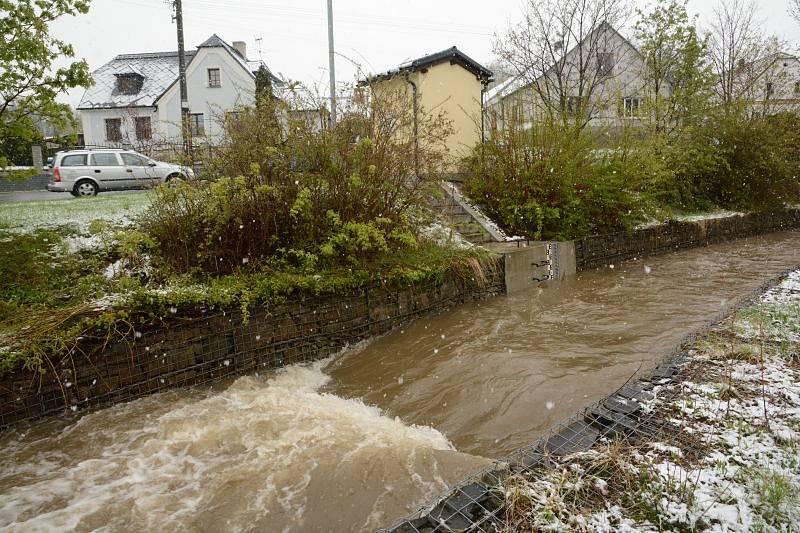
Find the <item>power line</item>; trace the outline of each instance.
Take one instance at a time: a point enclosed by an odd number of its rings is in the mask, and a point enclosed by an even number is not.
[[[346,26],[380,28],[415,33],[432,31],[441,33],[490,37],[495,34],[490,30],[488,32],[485,26],[481,26],[445,23],[434,23],[424,20],[406,17],[388,17],[380,15],[359,15],[348,13],[337,13],[337,23]],[[210,14],[217,22],[221,21],[221,16],[230,14],[231,10],[241,11],[245,5],[247,11],[268,14],[271,20],[295,21],[305,19],[313,19],[323,23],[325,16],[320,10],[285,6],[273,4],[251,3],[244,1],[222,0],[194,0],[191,6],[203,8],[204,14]],[[143,0],[121,0],[139,5]],[[197,16],[203,13],[197,11]]]

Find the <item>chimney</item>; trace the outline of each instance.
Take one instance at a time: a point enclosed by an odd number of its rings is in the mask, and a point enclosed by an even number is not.
[[[242,41],[233,41],[232,44],[233,47],[242,58],[246,60],[247,56],[246,43]]]

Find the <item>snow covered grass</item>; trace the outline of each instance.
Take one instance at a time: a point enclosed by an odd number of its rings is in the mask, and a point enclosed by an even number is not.
[[[800,366],[797,361],[800,338],[800,270],[751,305],[730,317],[693,345],[683,382],[655,386],[655,398],[642,404],[648,419],[661,421],[666,428],[656,440],[636,438],[624,442],[603,440],[589,452],[554,459],[555,467],[513,477],[503,487],[508,504],[507,519],[509,529],[564,531],[660,531],[769,532],[800,531]]]
[[[0,203],[0,228],[15,233],[28,233],[41,229],[51,229],[61,227],[67,227],[79,234],[87,234],[91,223],[97,219],[116,225],[126,225],[138,214],[142,212],[150,203],[149,195],[144,193],[134,194],[102,195],[92,198],[27,202],[16,202]]]
[[[743,216],[746,214],[741,212],[722,210],[714,210],[712,211],[697,213],[683,213],[671,211],[658,211],[652,219],[636,226],[636,229],[644,229],[657,226],[662,225],[671,221],[684,222],[696,222],[708,220],[728,218],[738,216]]]

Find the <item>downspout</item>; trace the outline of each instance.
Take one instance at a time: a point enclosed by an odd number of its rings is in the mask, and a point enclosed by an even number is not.
[[[482,85],[481,94],[481,143],[485,142],[485,105],[485,95],[487,91],[489,80],[485,79],[481,81]]]
[[[413,125],[414,147],[414,165],[416,177],[420,178],[419,165],[419,149],[418,126],[418,88],[415,82],[410,79],[410,72],[405,72],[405,81],[412,87]]]

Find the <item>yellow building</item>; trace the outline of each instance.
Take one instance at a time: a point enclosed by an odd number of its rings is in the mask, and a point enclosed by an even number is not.
[[[388,95],[400,95],[399,99],[412,110],[415,126],[421,114],[432,115],[441,113],[451,124],[453,133],[443,142],[447,149],[451,169],[455,170],[457,161],[470,153],[482,138],[483,96],[493,73],[456,48],[452,48],[408,62],[395,69],[370,78],[367,82],[376,98]]]

